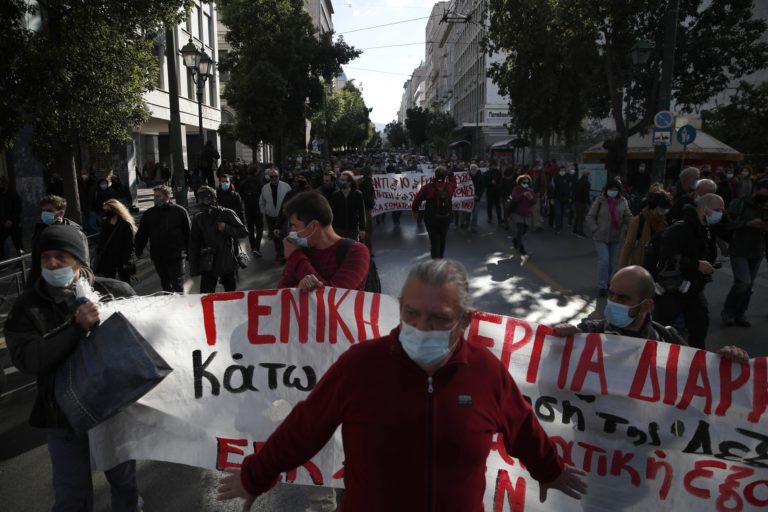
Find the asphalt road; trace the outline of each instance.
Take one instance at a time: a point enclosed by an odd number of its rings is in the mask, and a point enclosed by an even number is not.
[[[551,231],[529,234],[526,244],[532,257],[525,263],[511,253],[511,235],[502,228],[487,225],[481,219],[481,231],[476,234],[450,229],[446,256],[460,260],[471,274],[471,292],[475,305],[481,310],[524,318],[530,321],[549,323],[578,320],[588,315],[598,315],[605,303],[595,298],[596,286],[595,253],[591,242],[566,235],[555,236]],[[0,403],[0,510],[12,512],[39,512],[50,510],[53,498],[49,463],[44,433],[28,426],[26,421],[35,393],[34,381],[8,365],[7,355],[0,354],[0,361],[4,361],[7,383]],[[215,484],[219,473],[176,464],[142,461],[138,465],[138,477],[146,511],[172,512],[241,510],[235,503],[223,504],[215,501]],[[405,213],[400,227],[394,226],[390,216],[374,230],[374,251],[385,294],[397,295],[411,264],[430,257],[426,232]],[[763,263],[753,298],[749,319],[754,325],[749,329],[720,327],[718,315],[731,282],[731,275],[727,260],[707,290],[713,319],[707,344],[710,350],[732,343],[742,346],[753,356],[768,356],[768,344],[764,340],[768,327],[765,304],[768,297],[768,273]],[[282,267],[273,261],[274,253],[270,242],[265,239],[262,246],[264,258],[252,260],[251,265],[240,276],[239,289],[269,288],[276,285]],[[281,486],[259,500],[252,510],[295,512],[304,511],[307,505],[307,489],[299,486]],[[159,290],[158,280],[145,259],[141,264],[137,291],[143,295]],[[109,489],[102,475],[97,473],[94,477],[96,510],[109,510]],[[196,292],[200,283],[195,279],[187,279],[187,292]],[[148,206],[148,191],[142,191],[142,208]]]

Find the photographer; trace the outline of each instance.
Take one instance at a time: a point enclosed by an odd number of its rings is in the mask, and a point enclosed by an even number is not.
[[[733,232],[730,241],[730,259],[734,280],[733,284],[726,298],[721,316],[724,326],[729,327],[735,325],[747,328],[751,325],[744,317],[749,305],[753,287],[762,259],[766,253],[765,236],[768,231],[768,179],[762,179],[755,184],[752,196],[738,199],[732,203],[729,212],[732,221],[726,228]]]
[[[654,274],[658,295],[655,301],[654,318],[663,325],[674,325],[678,316],[682,314],[688,334],[688,345],[705,350],[705,341],[709,325],[708,303],[703,292],[706,283],[711,282],[714,271],[713,263],[716,257],[716,247],[711,228],[722,220],[724,209],[724,203],[721,197],[715,194],[707,194],[701,198],[697,206],[687,205],[682,210],[683,218],[664,231],[659,242],[659,260],[656,268],[660,270]]]
[[[200,274],[200,293],[211,293],[215,291],[217,283],[220,279],[225,291],[234,291],[236,286],[235,272],[238,265],[237,261],[238,239],[247,236],[247,231],[235,212],[226,208],[219,207],[216,200],[216,193],[212,187],[204,186],[199,189],[198,194],[203,210],[193,218],[189,246],[190,275],[195,276]]]

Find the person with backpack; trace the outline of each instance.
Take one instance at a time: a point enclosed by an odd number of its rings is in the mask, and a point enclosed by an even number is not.
[[[444,257],[447,234],[452,218],[452,199],[457,185],[455,176],[449,180],[447,169],[443,166],[438,166],[435,171],[434,179],[420,189],[413,200],[412,209],[414,216],[418,215],[422,203],[426,203],[424,215],[424,219],[430,242],[431,258],[436,259]]]
[[[526,234],[528,227],[532,225],[533,219],[533,211],[536,204],[536,196],[532,186],[532,181],[530,176],[523,174],[517,177],[517,184],[513,189],[509,197],[505,202],[505,209],[507,212],[507,222],[515,227],[515,232],[513,242],[515,249],[518,250],[521,256],[527,256],[526,250],[523,244],[523,236]]]
[[[653,237],[660,233],[668,227],[667,221],[665,216],[672,203],[672,195],[663,190],[648,192],[645,200],[646,206],[630,223],[619,258],[618,269],[633,265],[644,266],[645,249]]]
[[[611,275],[617,267],[621,239],[631,220],[632,216],[629,206],[621,191],[623,187],[619,179],[613,178],[608,180],[601,195],[597,197],[590,208],[585,221],[588,234],[592,237],[597,253],[597,266],[599,297],[607,296],[608,286]]]
[[[658,243],[658,263],[652,266],[658,294],[655,303],[654,314],[662,324],[673,324],[682,313],[688,336],[688,342],[690,346],[701,349],[705,349],[705,341],[709,326],[708,302],[704,294],[705,285],[711,281],[715,269],[713,265],[716,258],[716,244],[711,228],[720,222],[724,214],[724,204],[721,198],[715,194],[706,194],[697,206],[687,205],[683,210],[683,219],[677,222],[664,231]]]
[[[342,172],[339,178],[340,188],[333,193],[329,201],[333,214],[333,227],[336,233],[342,236],[356,241],[364,238],[366,227],[365,204],[364,197],[358,189],[358,185],[353,172],[348,170]]]
[[[321,193],[312,190],[299,193],[285,203],[283,213],[287,217],[290,231],[283,241],[283,250],[287,259],[277,288],[291,288],[296,287],[307,293],[323,286],[328,286],[356,290],[366,290],[366,283],[369,278],[370,252],[364,244],[344,238],[337,234],[332,226],[333,216],[330,204]]]

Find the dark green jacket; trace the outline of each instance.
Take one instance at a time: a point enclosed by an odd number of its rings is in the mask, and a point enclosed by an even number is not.
[[[66,419],[55,401],[54,388],[56,370],[76,347],[79,341],[87,332],[74,322],[74,312],[76,308],[63,302],[56,303],[48,292],[42,277],[16,300],[7,318],[5,329],[5,337],[13,364],[22,372],[37,376],[38,394],[30,416],[30,424],[35,427],[46,428],[64,428],[68,426]],[[92,287],[102,295],[102,301],[108,301],[114,298],[136,296],[135,291],[126,283],[112,279],[96,277]]]

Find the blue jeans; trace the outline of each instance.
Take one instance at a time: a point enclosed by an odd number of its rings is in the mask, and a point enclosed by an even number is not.
[[[620,242],[602,242],[594,241],[597,254],[598,288],[602,289],[608,289],[611,276],[616,268],[620,249]]]
[[[562,201],[555,199],[554,204],[554,229],[558,232],[562,231],[563,225],[564,216],[566,215],[566,211],[570,211],[570,203]]]
[[[68,429],[53,428],[48,430],[48,448],[52,462],[55,502],[52,512],[93,512],[93,492],[88,435],[79,435]],[[111,503],[113,512],[136,512],[144,504],[138,493],[135,469],[135,461],[126,461],[104,472],[111,489]]]
[[[733,284],[725,300],[723,312],[734,315],[737,318],[742,317],[746,312],[748,308],[754,283],[762,260],[762,258],[751,258],[731,256],[730,261],[732,269],[734,280]]]
[[[480,207],[480,202],[479,200],[475,200],[473,208],[471,212],[470,226],[475,228],[478,227],[478,219]]]

